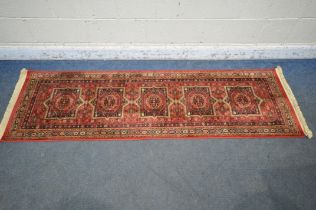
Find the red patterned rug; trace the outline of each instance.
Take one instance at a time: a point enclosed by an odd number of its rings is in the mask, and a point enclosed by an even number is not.
[[[308,128],[292,92],[283,75],[281,67],[275,69],[219,70],[198,70],[130,71],[78,71],[70,72],[60,71],[52,72],[42,71],[22,70],[19,80],[0,126],[0,137],[2,141],[81,140],[112,140],[180,138],[201,138],[292,137],[313,136]]]

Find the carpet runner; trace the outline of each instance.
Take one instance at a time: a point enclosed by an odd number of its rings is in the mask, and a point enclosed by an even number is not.
[[[281,67],[271,69],[221,70],[178,70],[132,71],[39,71],[23,69],[0,126],[0,140],[5,141],[43,141],[66,140],[119,140],[205,138],[234,138],[263,137],[312,137],[312,133],[308,127],[292,92],[283,75]]]

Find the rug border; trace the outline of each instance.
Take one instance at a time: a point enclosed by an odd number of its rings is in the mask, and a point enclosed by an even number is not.
[[[262,136],[256,135],[258,136],[198,136],[176,137],[169,136],[161,137],[139,137],[135,138],[131,137],[127,138],[106,138],[108,139],[102,138],[86,138],[82,139],[76,138],[77,139],[65,138],[43,139],[27,139],[29,140],[21,139],[8,139],[0,140],[0,142],[4,143],[25,142],[69,142],[74,141],[78,142],[83,141],[81,142],[92,141],[141,141],[148,140],[152,141],[169,140],[197,140],[201,141],[206,140],[241,140],[262,139],[264,138],[269,139],[273,139],[277,138],[282,139],[286,139],[305,138],[305,135],[282,136],[278,135],[273,136],[265,135],[267,136]]]
[[[22,90],[26,80],[28,71],[28,70],[24,68],[22,69],[21,69],[19,78],[17,82],[14,90],[10,100],[8,104],[5,112],[2,119],[0,126],[0,138],[1,140],[6,130],[8,124],[17,101]]]
[[[284,91],[289,102],[292,107],[300,125],[305,135],[310,139],[313,137],[313,133],[312,132],[309,128],[302,112],[299,106],[296,98],[293,92],[284,75],[281,66],[277,66],[275,69],[276,74]]]

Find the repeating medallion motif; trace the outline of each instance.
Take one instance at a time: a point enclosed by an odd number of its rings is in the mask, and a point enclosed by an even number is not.
[[[192,87],[184,87],[185,102],[187,113],[185,113],[189,116],[195,115],[200,116],[210,115],[214,115],[213,105],[216,101],[211,95],[209,88],[210,87],[203,87],[196,86]]]
[[[121,117],[122,115],[123,106],[125,102],[123,95],[124,89],[122,88],[97,88],[96,94],[96,98],[90,102],[94,105],[94,110],[93,117]]]
[[[168,110],[169,100],[167,94],[167,88],[161,88],[151,87],[149,88],[141,88],[141,96],[139,100],[140,112],[141,116],[146,117],[150,116],[154,117],[159,116],[168,116],[169,111]]]
[[[226,90],[228,95],[227,102],[231,105],[232,115],[248,115],[255,114],[260,115],[260,110],[259,105],[261,101],[261,99],[254,95],[254,93],[252,87],[248,86],[249,87],[234,86],[236,87],[226,87]]]
[[[72,118],[76,117],[77,108],[83,103],[82,99],[80,99],[80,95],[81,89],[75,88],[57,88],[59,89],[54,89],[50,98],[43,103],[47,106],[47,110],[46,117],[47,119],[66,118]]]

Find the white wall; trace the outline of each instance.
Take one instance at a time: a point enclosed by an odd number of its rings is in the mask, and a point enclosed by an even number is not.
[[[4,0],[0,0],[0,59],[79,59],[83,58],[100,59],[135,59],[167,58],[176,59],[216,59],[287,58],[316,58],[316,0],[155,0]],[[135,48],[116,48],[126,46],[138,46]],[[165,48],[170,45],[181,48]],[[80,48],[87,45],[91,48]],[[156,46],[149,49],[152,45]]]
[[[44,44],[87,43],[119,43],[174,44],[200,44],[204,45],[225,44],[262,44],[266,43],[289,44],[316,44],[316,0],[176,0],[135,0],[131,1],[125,0],[0,0],[0,45],[6,45],[10,44],[21,45],[36,43],[40,45]]]

